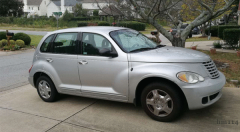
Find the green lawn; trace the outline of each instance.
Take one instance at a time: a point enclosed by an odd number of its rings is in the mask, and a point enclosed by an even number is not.
[[[30,45],[37,47],[37,46],[42,38],[44,37],[40,35],[29,35],[31,38],[31,44]]]
[[[221,40],[220,38],[216,37],[211,37],[211,39],[209,40],[208,39],[207,35],[206,37],[201,37],[203,36],[199,37],[193,37],[186,40],[186,42],[192,42],[197,41],[210,41]]]

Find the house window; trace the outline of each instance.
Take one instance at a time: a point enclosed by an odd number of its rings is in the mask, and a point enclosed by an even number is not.
[[[29,9],[30,11],[30,6]]]
[[[39,11],[39,6],[38,9]]]

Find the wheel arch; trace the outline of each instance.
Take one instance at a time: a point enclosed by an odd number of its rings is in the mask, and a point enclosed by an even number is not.
[[[51,79],[54,85],[55,85],[53,80],[47,73],[43,72],[39,72],[41,71],[37,72],[36,72],[33,77],[33,82],[35,87],[37,87],[36,84],[38,78],[42,76],[45,76]]]
[[[181,95],[183,102],[184,100],[184,107],[187,108],[188,108],[188,105],[187,100],[185,96],[185,95],[180,87],[174,82],[168,79],[161,77],[148,77],[143,79],[138,83],[135,93],[134,105],[135,104],[137,106],[141,106],[141,94],[144,88],[149,84],[155,82],[166,83],[176,88],[176,90],[180,93],[180,97]]]

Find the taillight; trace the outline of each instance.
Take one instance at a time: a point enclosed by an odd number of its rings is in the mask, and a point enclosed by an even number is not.
[[[170,32],[172,32],[172,29],[170,29]]]
[[[31,70],[33,66],[33,64],[29,70],[29,74]]]

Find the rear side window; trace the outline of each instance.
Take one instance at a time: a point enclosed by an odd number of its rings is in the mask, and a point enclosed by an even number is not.
[[[61,33],[60,35],[59,33],[53,43],[53,53],[64,54],[76,54],[76,52],[77,48],[76,48],[78,40],[77,42],[77,39],[78,33]]]
[[[40,49],[41,52],[50,52],[51,45],[50,44],[51,41],[54,36],[55,35],[50,35],[43,43]]]

